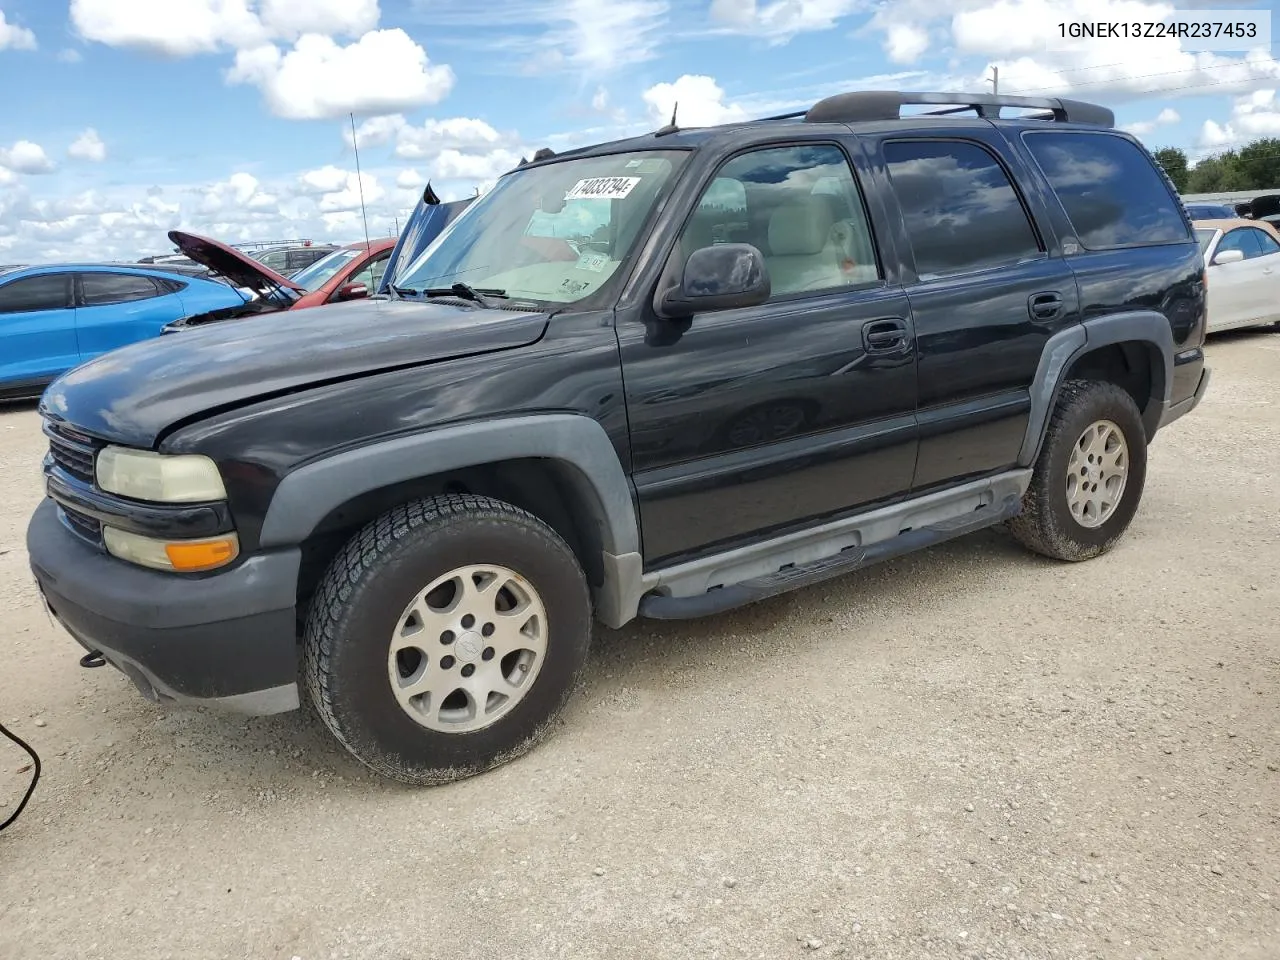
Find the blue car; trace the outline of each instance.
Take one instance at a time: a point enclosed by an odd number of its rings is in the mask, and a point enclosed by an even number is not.
[[[49,382],[73,367],[121,346],[160,335],[163,325],[189,314],[241,305],[247,298],[227,283],[172,269],[154,268],[143,264],[81,265],[28,266],[0,271],[0,400],[38,396]]]

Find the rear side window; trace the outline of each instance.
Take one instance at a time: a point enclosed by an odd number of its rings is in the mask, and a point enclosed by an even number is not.
[[[1135,246],[1185,242],[1191,239],[1179,204],[1149,156],[1134,143],[1122,137],[1107,134],[1029,132],[1024,140],[1059,198],[1081,245],[1088,250],[1104,250]]]
[[[143,300],[157,296],[160,292],[155,282],[149,277],[127,274],[89,273],[82,275],[82,289],[83,301],[86,306],[102,305]]]
[[[0,287],[0,314],[62,309],[68,308],[68,286],[69,274],[58,273],[17,279]]]
[[[893,187],[899,202],[921,280],[1008,265],[1043,255],[1034,229],[1005,170],[991,153],[974,143],[959,141],[891,141],[884,144],[884,153]]]

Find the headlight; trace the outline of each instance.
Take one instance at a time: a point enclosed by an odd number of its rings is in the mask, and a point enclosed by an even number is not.
[[[105,491],[144,501],[174,503],[226,500],[226,491],[216,464],[209,458],[197,455],[167,455],[112,446],[108,446],[98,454],[96,464],[96,482]]]
[[[239,547],[237,535],[231,532],[212,539],[196,540],[161,541],[107,526],[103,530],[103,541],[108,553],[120,559],[154,569],[191,573],[212,570],[230,563],[238,557]]]

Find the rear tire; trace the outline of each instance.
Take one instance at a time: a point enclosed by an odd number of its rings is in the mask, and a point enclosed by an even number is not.
[[[309,694],[326,726],[354,757],[379,774],[412,785],[440,784],[479,774],[523,755],[544,737],[573,691],[586,660],[591,631],[591,603],[585,577],[571,549],[547,524],[504,502],[471,495],[451,495],[419,500],[395,508],[363,528],[332,561],[312,604],[304,636],[303,667]]]
[[[1128,528],[1138,508],[1145,482],[1148,443],[1140,414],[1132,397],[1123,388],[1108,382],[1072,380],[1065,384],[1049,424],[1030,486],[1024,495],[1021,514],[1008,524],[1015,538],[1030,550],[1054,559],[1075,562],[1090,559],[1109,551]]]

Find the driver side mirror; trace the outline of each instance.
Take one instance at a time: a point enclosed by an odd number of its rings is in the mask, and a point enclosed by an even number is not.
[[[367,285],[363,283],[350,283],[340,287],[334,299],[339,302],[365,298],[369,296],[369,291]]]
[[[664,316],[677,319],[689,317],[698,312],[755,306],[766,302],[771,294],[771,283],[761,250],[750,244],[733,243],[715,245],[695,250],[689,257],[685,265],[680,286],[668,292],[662,299],[661,311]]]

